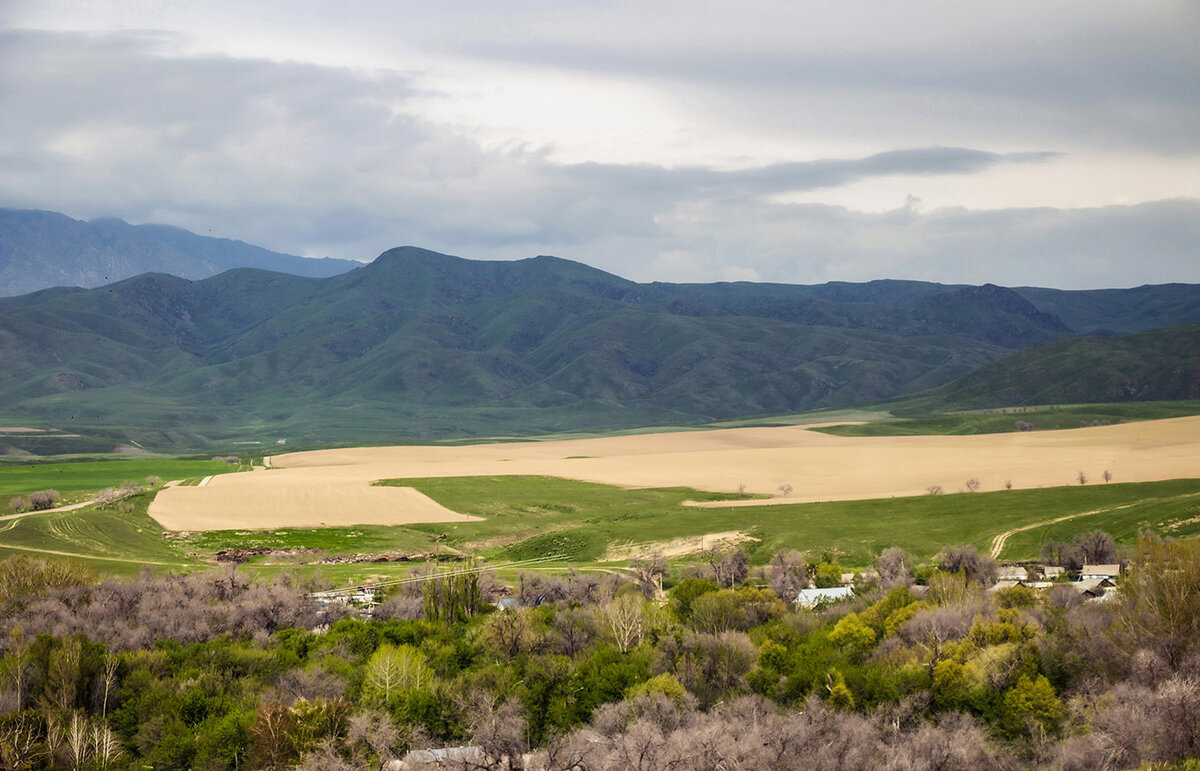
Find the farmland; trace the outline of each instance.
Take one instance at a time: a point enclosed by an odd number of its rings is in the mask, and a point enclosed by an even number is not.
[[[883,549],[895,545],[926,559],[948,544],[970,543],[985,551],[999,533],[1023,527],[1006,541],[1001,558],[1033,558],[1042,542],[1101,528],[1128,544],[1144,529],[1180,537],[1200,535],[1200,481],[1195,464],[1196,418],[1068,431],[972,437],[841,438],[788,426],[459,447],[366,448],[285,455],[270,461],[287,467],[214,477],[207,486],[181,486],[102,507],[33,515],[0,523],[0,555],[38,551],[81,558],[101,573],[133,574],[145,564],[181,571],[202,569],[219,549],[256,547],[277,552],[254,558],[247,568],[256,573],[284,570],[317,571],[338,583],[406,572],[406,562],[314,565],[330,555],[425,553],[441,550],[477,554],[495,563],[552,555],[563,557],[551,566],[621,567],[638,548],[666,547],[684,557],[714,543],[716,534],[739,537],[754,562],[763,563],[776,549],[833,550],[846,565],[865,566]],[[66,477],[63,465],[87,471],[67,488],[83,499],[93,489],[149,473],[193,479],[232,467],[209,461],[113,460],[0,468],[0,488],[17,495]],[[958,463],[958,468],[993,468],[982,491],[930,495],[919,489],[917,479],[939,479],[927,468],[908,468],[908,495],[893,496],[884,488],[871,497],[847,498],[845,493],[873,467],[890,484],[888,451]],[[245,502],[240,509],[167,535],[159,523],[161,502],[175,500]],[[783,467],[804,469],[822,482],[786,494],[776,486]],[[1049,486],[1030,485],[1019,472],[1055,456],[1060,459]],[[367,491],[394,520],[364,521],[356,491]],[[289,522],[262,517],[276,508],[304,507],[317,509]],[[1138,472],[1156,464],[1162,480],[1136,481]],[[1088,459],[1088,484],[1075,480],[1080,457]],[[824,469],[840,461],[849,480],[836,480]],[[1012,473],[1013,489],[995,489],[998,473]],[[861,461],[848,465],[842,442],[855,447]],[[332,497],[305,493],[305,484],[334,490]],[[1114,468],[1113,482],[1105,483],[1099,473]]]

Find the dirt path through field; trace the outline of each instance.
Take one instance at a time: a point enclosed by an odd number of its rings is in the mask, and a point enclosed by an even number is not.
[[[82,502],[58,507],[0,516],[0,521],[12,520],[30,516],[70,511],[80,509],[99,502],[99,498],[95,498]]]
[[[412,446],[352,448],[273,455],[271,473],[219,475],[206,488],[178,487],[160,492],[149,513],[171,530],[450,521],[460,516],[428,500],[393,498],[401,488],[369,487],[372,480],[447,476],[546,475],[628,487],[684,486],[713,492],[766,494],[769,501],[735,501],[733,505],[863,499],[922,495],[934,484],[951,493],[964,488],[968,479],[980,479],[981,490],[1020,489],[1076,484],[1079,471],[1097,481],[1107,469],[1115,482],[1149,481],[1200,476],[1200,416],[1071,430],[964,436],[840,437],[807,430],[804,426],[761,427],[466,446]]]
[[[990,556],[994,559],[999,559],[1001,553],[1008,538],[1017,533],[1035,529],[1052,524],[1077,518],[1129,508],[1135,504],[1127,504],[1119,506],[1102,508],[1054,518],[1011,529],[996,536],[993,540],[990,552]]]

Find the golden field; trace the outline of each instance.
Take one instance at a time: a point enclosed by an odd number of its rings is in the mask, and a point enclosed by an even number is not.
[[[505,475],[546,475],[631,487],[690,487],[707,491],[761,493],[774,498],[717,504],[732,505],[862,499],[922,495],[934,484],[951,493],[963,489],[967,479],[979,479],[982,490],[1047,487],[1077,484],[1081,470],[1092,484],[1102,484],[1105,469],[1119,482],[1150,481],[1200,476],[1200,416],[1059,431],[954,436],[840,437],[811,431],[805,426],[729,429],[449,447],[409,446],[339,449],[287,454],[270,458],[272,470],[216,476],[204,487],[174,487],[161,491],[149,513],[169,530],[193,530],[462,521],[467,519],[409,488],[371,487],[371,481],[392,478]],[[786,497],[779,489],[787,484],[792,489]]]

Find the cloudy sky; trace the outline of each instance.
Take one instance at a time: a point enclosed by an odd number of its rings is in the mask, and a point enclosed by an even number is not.
[[[642,281],[764,280],[802,283],[887,278],[1088,288],[1200,280],[1200,3],[1190,0],[972,0],[738,0],[474,0],[440,3],[298,0],[188,2],[184,0],[0,0],[0,205],[170,224],[297,254],[369,260],[392,245],[411,244],[468,257],[512,259],[554,253]]]

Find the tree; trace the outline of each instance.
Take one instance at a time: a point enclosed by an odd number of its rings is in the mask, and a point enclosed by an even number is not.
[[[965,482],[966,489],[971,492],[977,492],[981,487],[981,483],[979,479],[974,477],[969,479]]]
[[[719,587],[712,581],[700,578],[689,577],[684,579],[673,587],[670,593],[670,603],[676,615],[681,621],[686,622],[691,618],[694,602],[702,595],[712,592],[718,591]]]
[[[1084,485],[1088,482],[1088,478],[1084,471],[1080,470],[1077,474],[1077,480],[1080,485]]]
[[[696,630],[713,634],[736,630],[744,630],[749,627],[748,616],[737,593],[731,590],[721,590],[716,592],[704,594],[696,599],[691,608],[691,624]]]
[[[1104,564],[1114,562],[1118,559],[1116,545],[1112,536],[1106,532],[1099,530],[1095,530],[1078,536],[1073,541],[1074,548],[1078,550],[1085,564]]]
[[[1102,474],[1103,479],[1107,483],[1109,483],[1113,477],[1111,470],[1105,469]]]
[[[1153,536],[1144,536],[1139,542],[1138,555],[1130,572],[1124,579],[1118,596],[1116,638],[1124,650],[1130,654],[1143,647],[1157,652],[1173,668],[1177,668],[1190,656],[1200,650],[1200,580],[1200,542],[1192,540],[1164,542]]]
[[[808,579],[804,554],[794,550],[779,550],[772,556],[767,569],[768,584],[778,597],[792,601],[798,596],[799,591],[807,586]]]
[[[1028,732],[1031,736],[1039,733],[1043,735],[1056,733],[1063,716],[1063,706],[1048,679],[1043,675],[1037,675],[1034,679],[1025,674],[1004,694],[1002,723],[1007,732],[1013,736]]]
[[[421,688],[433,681],[433,673],[426,663],[425,656],[416,649],[408,645],[394,646],[386,644],[377,649],[367,662],[363,691],[374,705],[388,705],[400,692]]]
[[[943,486],[934,484],[927,487],[926,489],[928,494],[933,495],[940,495],[944,493]]]
[[[744,581],[749,573],[748,567],[749,559],[744,550],[738,547],[727,550],[715,545],[707,554],[708,562],[715,576],[718,585],[724,588],[730,588]]]
[[[485,622],[483,634],[493,650],[509,661],[521,653],[532,649],[537,641],[537,637],[526,613],[516,610],[508,610],[491,614]]]
[[[33,492],[29,494],[28,501],[31,508],[36,511],[51,509],[61,497],[58,491],[50,489]]]
[[[939,566],[942,570],[952,573],[961,573],[971,580],[979,583],[988,584],[993,583],[998,568],[996,562],[990,556],[979,553],[973,545],[966,544],[943,549],[936,559]]]
[[[655,550],[630,560],[629,565],[634,571],[644,597],[651,598],[660,590],[662,577],[666,576],[669,570],[669,564],[661,551]]]
[[[830,642],[846,650],[852,658],[860,658],[864,655],[874,646],[876,638],[874,630],[863,622],[859,615],[855,613],[850,613],[842,618],[835,626],[829,635]]]
[[[888,589],[900,586],[905,586],[912,583],[912,561],[908,554],[902,549],[895,547],[891,547],[884,550],[875,563],[876,570],[879,575],[881,585]]]
[[[286,705],[274,704],[261,704],[255,714],[255,718],[248,731],[250,743],[249,750],[251,767],[263,769],[280,769],[288,767],[295,758],[296,750],[292,737],[292,717],[290,709]]]
[[[643,608],[645,601],[640,595],[631,592],[620,595],[604,607],[604,615],[619,651],[627,652],[641,643],[643,634]]]

